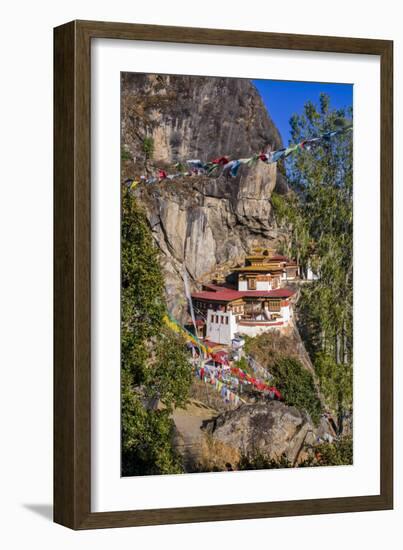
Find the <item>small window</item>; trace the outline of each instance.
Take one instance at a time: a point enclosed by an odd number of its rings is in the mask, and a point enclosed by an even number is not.
[[[225,317],[225,324],[228,325],[228,317]]]
[[[279,300],[270,300],[269,303],[269,310],[272,312],[279,312],[281,307],[281,301]]]
[[[255,290],[256,288],[256,279],[254,278],[249,278],[248,281],[248,289],[251,290]]]

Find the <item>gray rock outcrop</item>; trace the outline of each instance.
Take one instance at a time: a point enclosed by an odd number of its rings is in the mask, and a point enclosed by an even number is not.
[[[131,158],[122,162],[122,178],[133,177],[143,174],[154,174],[157,167],[172,170],[172,164],[191,158],[207,161],[221,155],[229,155],[233,158],[248,157],[268,147],[274,149],[281,147],[281,139],[254,85],[246,79],[131,74],[127,73],[122,75],[122,147]],[[279,236],[272,212],[270,197],[277,184],[284,186],[283,178],[279,175],[275,164],[269,165],[259,162],[251,167],[243,166],[237,178],[197,176],[166,180],[156,184],[139,186],[136,195],[145,208],[155,240],[161,251],[168,306],[178,319],[185,316],[183,269],[187,270],[193,289],[197,282],[209,280],[219,270],[225,276],[256,245],[274,245]],[[152,144],[152,154],[145,146],[145,140]]]
[[[259,453],[271,459],[277,460],[284,456],[294,465],[304,458],[304,448],[315,443],[316,439],[316,431],[309,417],[304,413],[293,407],[288,406],[281,402],[273,401],[274,402],[249,405],[243,405],[234,410],[223,413],[215,419],[205,423],[204,429],[216,439],[229,446],[237,449],[241,455],[253,456]]]

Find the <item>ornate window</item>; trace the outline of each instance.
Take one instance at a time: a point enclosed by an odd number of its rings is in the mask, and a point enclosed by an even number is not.
[[[279,312],[281,308],[281,301],[279,300],[270,300],[268,304],[269,308],[270,311],[275,312]]]
[[[256,278],[248,278],[248,289],[251,290],[256,290]]]

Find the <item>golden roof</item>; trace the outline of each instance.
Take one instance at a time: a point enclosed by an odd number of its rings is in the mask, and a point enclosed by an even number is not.
[[[234,271],[239,272],[245,272],[243,271],[252,272],[259,272],[263,271],[265,272],[278,271],[282,271],[282,269],[277,262],[272,264],[267,263],[265,264],[257,265],[243,266],[238,268],[234,268]]]
[[[266,257],[272,255],[272,254],[274,251],[274,249],[269,247],[259,246],[252,248],[252,255],[254,254],[258,255],[262,255]]]
[[[245,257],[246,260],[262,260],[267,259],[267,256],[261,255],[250,255]]]

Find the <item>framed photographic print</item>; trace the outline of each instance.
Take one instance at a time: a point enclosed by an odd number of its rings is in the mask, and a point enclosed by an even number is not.
[[[74,529],[115,527],[389,509],[393,507],[392,258],[392,45],[390,41],[79,21],[55,28],[54,301],[54,521]]]

